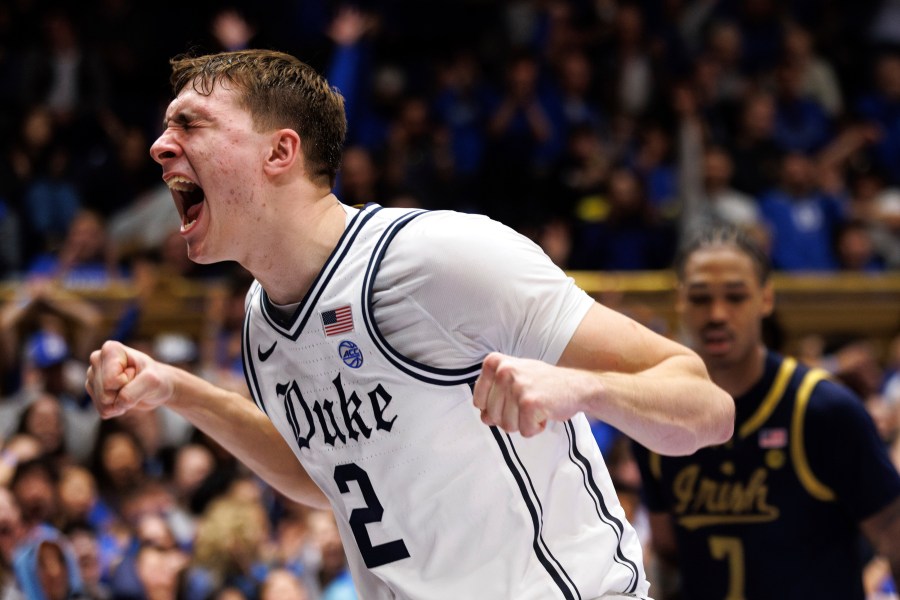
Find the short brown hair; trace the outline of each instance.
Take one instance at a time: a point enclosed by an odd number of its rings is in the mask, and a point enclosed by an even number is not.
[[[340,163],[347,127],[343,96],[310,66],[289,54],[269,50],[249,49],[238,51],[198,56],[183,54],[171,59],[172,72],[170,80],[175,95],[190,84],[196,92],[205,95],[211,94],[217,82],[225,80],[235,85],[241,93],[241,105],[247,109],[259,130],[290,128],[296,131],[300,137],[307,168],[312,177],[324,177],[333,186]]]

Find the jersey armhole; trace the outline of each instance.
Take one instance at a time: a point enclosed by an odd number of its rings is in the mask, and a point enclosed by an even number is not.
[[[466,384],[474,385],[480,373],[481,363],[455,369],[438,368],[423,364],[408,357],[394,348],[380,331],[375,318],[372,303],[375,280],[388,247],[398,233],[402,229],[414,219],[428,213],[424,210],[417,210],[406,213],[392,222],[381,235],[376,245],[369,263],[362,287],[361,306],[364,324],[373,342],[381,354],[399,370],[414,378],[434,385],[451,386]]]
[[[799,481],[806,491],[816,499],[826,502],[834,501],[836,496],[833,490],[819,480],[810,467],[804,443],[804,421],[809,401],[815,386],[821,381],[828,378],[829,374],[825,371],[820,369],[812,369],[805,375],[798,389],[791,425],[790,452]]]

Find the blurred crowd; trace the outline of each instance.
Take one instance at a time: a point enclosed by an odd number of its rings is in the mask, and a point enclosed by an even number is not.
[[[704,219],[730,220],[756,229],[766,241],[778,269],[788,271],[879,271],[900,266],[900,9],[895,1],[776,0],[439,0],[425,4],[404,0],[346,3],[325,0],[232,4],[98,0],[73,6],[39,0],[4,0],[0,5],[0,278],[64,272],[83,283],[125,275],[134,252],[162,247],[175,217],[146,148],[159,132],[162,110],[170,97],[167,59],[181,52],[267,47],[293,52],[323,72],[345,97],[350,127],[342,172],[335,191],[347,203],[375,202],[487,213],[536,239],[566,269],[665,269],[684,234]]]
[[[76,4],[38,0],[0,0],[0,280],[16,290],[0,311],[0,599],[45,598],[333,599],[354,598],[332,514],[295,506],[262,484],[204,435],[165,410],[100,423],[82,389],[87,354],[106,338],[119,339],[241,391],[240,326],[248,275],[232,264],[201,267],[188,262],[171,198],[148,152],[169,99],[168,58],[183,52],[265,47],[291,52],[320,70],[345,97],[350,130],[335,192],[343,202],[447,208],[490,215],[534,239],[564,269],[646,270],[667,268],[686,233],[705,221],[727,221],[747,227],[765,243],[778,270],[788,272],[884,272],[900,268],[900,2],[893,0],[451,0],[211,2],[88,0]],[[861,341],[833,348],[814,336],[803,341],[803,359],[838,374],[864,397],[900,465],[900,337],[885,359]],[[176,330],[141,339],[139,324],[169,284],[179,281],[218,285],[197,338]],[[136,299],[106,332],[109,317],[79,293],[124,282],[138,291]],[[625,492],[640,483],[614,435],[598,430],[598,438]]]

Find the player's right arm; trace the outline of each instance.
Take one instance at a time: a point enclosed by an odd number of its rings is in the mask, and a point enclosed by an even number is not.
[[[109,341],[91,354],[85,386],[102,418],[112,418],[133,410],[151,410],[164,405],[180,414],[199,429],[205,432],[268,483],[292,500],[319,508],[331,508],[326,497],[305,471],[290,448],[264,413],[243,396],[220,388],[186,371],[155,360],[146,354],[117,342]]]
[[[877,553],[885,558],[889,563],[894,580],[900,582],[900,495],[889,504],[870,517],[861,522],[861,528],[875,548]]]

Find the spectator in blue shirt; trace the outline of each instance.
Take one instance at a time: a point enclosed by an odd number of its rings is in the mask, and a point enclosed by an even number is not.
[[[776,269],[787,271],[826,271],[836,269],[838,264],[833,242],[838,229],[844,223],[846,210],[841,200],[823,193],[816,187],[814,165],[810,158],[801,153],[790,153],[783,158],[781,185],[761,198],[761,212],[769,228],[771,236],[771,258]]]
[[[777,97],[774,126],[775,141],[787,152],[796,151],[808,153],[822,149],[830,140],[833,134],[831,119],[822,105],[804,92],[803,72],[800,65],[792,62],[781,62],[776,72]]]
[[[619,167],[610,174],[608,192],[604,206],[595,216],[595,221],[580,223],[575,238],[575,245],[570,261],[572,269],[594,269],[630,271],[663,269],[669,266],[674,255],[677,240],[675,227],[671,223],[661,219],[658,213],[648,201],[643,183],[635,170]]]

